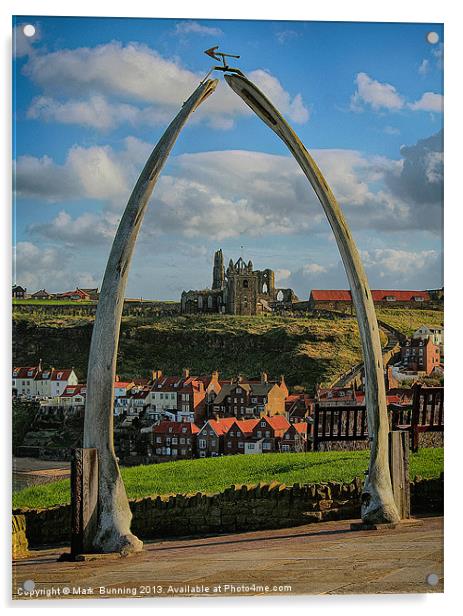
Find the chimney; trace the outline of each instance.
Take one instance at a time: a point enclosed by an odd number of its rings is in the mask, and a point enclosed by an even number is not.
[[[163,374],[162,370],[152,370],[151,372],[151,376],[153,381],[157,381],[161,379],[163,375]]]
[[[184,368],[182,372],[182,377],[185,379],[189,378],[190,374],[190,369],[188,368]]]
[[[261,383],[267,383],[268,381],[268,376],[266,372],[262,372],[261,375]]]
[[[243,377],[240,373],[237,378],[237,382],[239,383],[243,382]]]
[[[280,385],[285,385],[285,379],[284,375],[280,375]]]
[[[41,358],[39,360],[38,369],[41,373],[42,369],[42,360]]]
[[[219,376],[219,374],[217,370],[214,370],[211,374],[211,381],[214,382],[218,382]]]

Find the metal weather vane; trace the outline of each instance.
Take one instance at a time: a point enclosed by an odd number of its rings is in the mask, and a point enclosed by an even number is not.
[[[212,67],[203,80],[204,81],[208,78],[212,71],[217,70],[224,72],[229,72],[234,73],[240,75],[244,77],[244,74],[237,68],[229,66],[225,58],[240,58],[240,56],[233,54],[221,52],[218,51],[219,47],[218,45],[204,51],[204,53],[212,58],[217,61],[222,62],[222,65]]]

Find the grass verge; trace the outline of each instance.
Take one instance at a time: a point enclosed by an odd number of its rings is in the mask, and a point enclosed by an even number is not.
[[[283,453],[259,455],[239,455],[214,458],[189,460],[121,469],[129,499],[153,495],[199,492],[212,493],[221,491],[233,484],[279,481],[288,485],[296,483],[309,483],[333,481],[350,481],[357,476],[362,476],[368,465],[369,451],[338,451],[334,452],[311,452],[303,454]],[[43,508],[69,502],[69,479],[27,488],[18,492],[13,495],[13,507]],[[412,479],[417,475],[427,478],[438,477],[443,470],[443,448],[424,448],[410,456],[410,475]]]

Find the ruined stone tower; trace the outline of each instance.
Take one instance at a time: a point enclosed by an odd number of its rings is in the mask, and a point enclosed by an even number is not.
[[[225,280],[225,272],[223,254],[221,248],[215,252],[214,257],[213,272],[213,276],[212,289],[223,289]]]

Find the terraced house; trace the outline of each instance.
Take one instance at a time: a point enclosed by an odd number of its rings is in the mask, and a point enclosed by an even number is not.
[[[195,436],[199,433],[199,429],[193,422],[183,422],[163,421],[158,424],[153,426],[150,436],[151,453],[155,456],[172,460],[185,459],[193,458],[195,454]]]
[[[266,373],[262,373],[260,381],[244,381],[241,377],[230,383],[223,383],[221,390],[212,403],[212,413],[215,418],[234,417],[241,419],[257,418],[263,415],[285,415],[285,401],[288,394],[288,390],[282,375],[279,382],[269,381]]]

